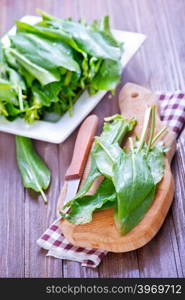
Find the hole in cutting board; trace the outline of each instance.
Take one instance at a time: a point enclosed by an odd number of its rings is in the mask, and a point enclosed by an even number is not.
[[[134,98],[138,97],[140,95],[136,92],[135,92],[131,94],[131,97]]]

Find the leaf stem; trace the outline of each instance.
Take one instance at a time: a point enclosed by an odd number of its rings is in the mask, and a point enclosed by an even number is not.
[[[134,151],[134,147],[133,140],[130,136],[129,138],[129,141],[130,147],[132,154]]]
[[[137,123],[135,119],[133,119],[129,121],[125,121],[127,122],[122,127],[116,138],[115,142],[117,141],[119,145],[122,142],[123,138],[123,137],[125,134],[126,133],[133,130],[136,124]]]
[[[65,78],[64,83],[65,86],[68,86],[71,80],[72,76],[72,72],[70,71],[68,71]]]
[[[159,140],[159,138],[167,129],[167,127],[165,127],[161,129],[158,134],[154,137],[152,141],[151,145],[152,147],[157,140],[158,138]]]
[[[23,101],[22,91],[20,86],[18,86],[18,96],[19,102],[20,110],[24,110]]]
[[[111,156],[109,152],[104,145],[100,142],[98,138],[96,136],[95,140],[98,144],[105,152],[111,160],[114,164],[114,161]]]
[[[43,190],[41,189],[40,188],[40,192],[45,204],[49,203],[48,202],[47,198]]]
[[[147,149],[147,151],[146,153],[147,155],[150,150],[152,143],[153,137],[154,139],[155,126],[155,122],[156,106],[154,105],[152,106],[151,115],[151,126],[149,139]]]
[[[152,109],[151,107],[148,107],[145,113],[143,128],[141,135],[141,136],[137,152],[141,151],[142,148],[145,141],[145,139],[148,127],[149,121],[150,121],[150,117]]]
[[[73,115],[73,104],[72,99],[73,98],[69,97],[69,116],[72,117]]]

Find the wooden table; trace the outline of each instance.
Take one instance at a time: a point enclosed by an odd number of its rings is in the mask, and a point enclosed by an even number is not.
[[[40,249],[36,244],[37,239],[55,218],[56,201],[63,182],[63,176],[70,161],[77,130],[63,143],[58,145],[35,141],[36,147],[52,171],[52,183],[48,193],[49,203],[46,207],[41,199],[23,189],[15,158],[15,141],[14,136],[0,132],[0,273],[0,277],[184,277],[185,273],[185,230],[185,153],[184,146],[185,131],[181,134],[175,159],[173,163],[173,168],[176,184],[176,192],[173,205],[163,227],[154,239],[147,245],[139,250],[124,254],[107,254],[99,268],[93,269],[81,267],[79,263],[60,260],[45,256],[46,252]],[[92,0],[0,0],[0,35],[6,32],[13,24],[14,20],[26,15],[33,15],[38,7],[63,18],[71,16],[75,18],[86,17],[89,22],[108,13],[111,17],[111,23],[115,28],[141,32],[146,34],[148,38],[144,45],[124,70],[122,84],[131,81],[150,88],[154,91],[159,90],[166,91],[180,89],[185,90],[185,41],[184,36],[185,20],[184,16],[185,0]],[[106,96],[94,111],[101,119],[99,131],[101,127],[103,118],[118,111],[117,101],[120,85],[116,94],[111,100]]]

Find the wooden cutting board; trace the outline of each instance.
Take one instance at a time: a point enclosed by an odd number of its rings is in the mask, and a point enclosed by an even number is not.
[[[113,209],[108,209],[94,213],[92,222],[81,225],[74,225],[65,220],[61,220],[60,226],[65,236],[70,242],[76,246],[93,248],[97,248],[113,252],[127,252],[142,247],[152,239],[159,230],[165,219],[173,199],[174,191],[174,185],[173,178],[170,167],[171,160],[175,152],[176,144],[174,134],[168,129],[162,138],[165,142],[165,145],[170,148],[170,149],[165,158],[165,171],[163,179],[158,187],[156,195],[152,205],[140,223],[128,233],[125,235],[120,235],[115,226],[113,215]],[[140,136],[144,117],[145,109],[149,106],[156,103],[156,97],[151,91],[142,87],[128,82],[122,89],[119,96],[119,104],[121,113],[124,118],[136,118],[138,123],[132,135],[133,136]],[[157,115],[156,120],[156,129],[157,133],[164,126]],[[64,191],[59,199],[58,208],[62,206],[63,199],[65,195]],[[101,180],[97,180],[91,190],[92,194]],[[89,169],[89,161],[84,174],[84,178],[86,177]]]

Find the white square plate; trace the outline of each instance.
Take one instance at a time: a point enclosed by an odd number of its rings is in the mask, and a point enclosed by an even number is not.
[[[17,119],[11,122],[7,120],[2,116],[0,116],[0,131],[7,132],[12,134],[24,136],[44,141],[55,143],[60,143],[64,141],[75,129],[81,122],[94,108],[101,100],[106,93],[106,91],[101,91],[91,97],[86,90],[79,98],[75,104],[73,110],[73,117],[70,117],[68,112],[63,115],[58,122],[53,123],[46,121],[36,121],[32,124],[28,124],[22,119]],[[136,52],[142,44],[146,38],[144,34],[123,31],[117,30],[113,30],[113,33],[118,40],[124,43],[124,52],[121,61],[123,68],[131,58]],[[20,20],[29,24],[35,24],[40,21],[40,17],[32,16],[25,16]],[[8,35],[13,35],[16,31],[15,25],[2,39],[2,41],[6,46],[9,42]]]

